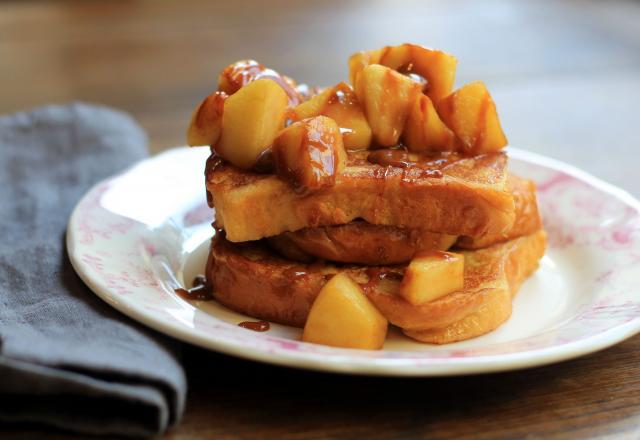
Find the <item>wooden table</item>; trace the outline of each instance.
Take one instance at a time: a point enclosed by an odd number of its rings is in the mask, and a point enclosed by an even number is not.
[[[253,57],[298,80],[326,86],[347,77],[346,57],[355,50],[408,41],[429,45],[452,52],[459,58],[458,83],[483,78],[492,92],[512,144],[571,162],[640,196],[639,160],[640,140],[640,3],[583,1],[559,2],[522,2],[424,1],[378,2],[325,0],[321,2],[270,1],[238,0],[223,2],[11,2],[0,5],[0,103],[0,114],[49,103],[80,100],[118,107],[132,113],[149,133],[152,153],[184,142],[184,132],[192,107],[215,86],[218,70],[235,59]],[[185,346],[184,360],[191,387],[184,421],[164,438],[173,439],[212,438],[470,438],[640,438],[640,336],[603,352],[558,365],[511,373],[447,379],[389,379],[327,375],[272,367],[234,359]],[[0,438],[71,438],[68,434],[24,426],[0,426]]]

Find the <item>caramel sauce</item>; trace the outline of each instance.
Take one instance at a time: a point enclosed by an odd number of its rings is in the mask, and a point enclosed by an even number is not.
[[[335,138],[335,133],[327,130],[308,130],[306,133],[306,142],[309,153],[312,170],[314,176],[314,180],[320,180],[327,176],[335,176],[337,169],[337,158],[333,146],[338,142]]]
[[[413,80],[415,82],[421,85],[421,90],[424,94],[428,89],[428,80],[423,76],[414,71],[414,66],[413,62],[411,62],[399,67],[397,71]]]
[[[222,116],[225,102],[228,96],[224,91],[216,91],[207,97],[204,102],[200,106],[196,114],[196,126],[205,127],[211,124],[211,121],[219,120]]]
[[[215,152],[212,147],[212,152],[210,156],[206,160],[204,176],[205,174],[205,182],[208,177],[216,168],[221,167],[224,163],[223,159]],[[205,190],[206,193],[207,203],[210,208],[214,208],[213,199],[211,193],[207,190]]]
[[[265,321],[246,321],[239,323],[238,326],[247,329],[258,332],[265,332],[269,330],[270,328],[270,323]]]
[[[401,168],[407,168],[411,166],[415,166],[417,163],[413,161],[409,160],[409,154],[406,150],[400,149],[381,149],[374,151],[368,155],[367,160],[371,163],[380,165],[384,167],[391,166]]]
[[[275,172],[275,164],[273,152],[272,148],[268,148],[259,155],[253,168],[253,171],[263,174],[271,174]]]
[[[399,272],[393,271],[388,270],[390,269],[384,269],[374,266],[372,266],[367,268],[365,272],[368,278],[368,282],[362,285],[363,289],[367,290],[376,288],[380,282],[387,280],[394,282],[401,282],[403,278],[403,274]]]
[[[189,300],[194,300],[205,301],[213,299],[213,294],[211,286],[207,285],[206,279],[203,275],[199,275],[194,278],[192,285],[193,287],[189,289],[179,288],[174,289],[174,292],[184,299]]]
[[[233,94],[241,88],[253,81],[260,79],[271,79],[280,85],[288,95],[289,101],[289,106],[295,106],[299,104],[301,100],[294,82],[275,71],[266,67],[254,60],[242,60],[228,66],[221,72],[221,76],[225,81],[223,91],[229,94]]]
[[[195,287],[202,286],[206,285],[206,277],[203,275],[198,275],[194,277],[194,279],[192,283],[192,287]]]
[[[180,288],[174,289],[175,293],[179,295],[182,299],[191,300],[208,301],[213,299],[213,295],[211,289],[205,285],[197,286],[188,289]]]
[[[440,178],[444,176],[443,171],[450,165],[457,161],[459,158],[456,154],[448,153],[441,153],[431,156],[428,154],[413,154],[404,149],[381,149],[372,151],[367,158],[368,162],[385,167],[393,167],[406,169],[413,168],[421,170],[421,177]]]
[[[324,105],[320,108],[319,113],[332,118],[341,126],[340,130],[345,140],[356,133],[354,127],[343,127],[341,123],[356,121],[363,117],[362,110],[356,95],[352,88],[347,84],[342,82],[333,88],[333,93],[330,94]]]
[[[322,123],[314,119],[302,120],[300,140],[294,151],[288,149],[286,145],[275,142],[273,149],[273,157],[277,175],[291,185],[298,194],[305,194],[334,184],[338,165],[338,159],[334,146],[338,141],[337,136],[341,136],[339,132],[334,130],[326,130]]]

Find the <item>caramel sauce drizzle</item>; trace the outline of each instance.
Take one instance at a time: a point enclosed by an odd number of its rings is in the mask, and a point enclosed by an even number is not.
[[[240,327],[254,331],[259,332],[265,332],[269,330],[270,328],[270,323],[265,321],[260,320],[262,321],[244,321],[238,324]]]
[[[221,74],[228,82],[232,89],[227,91],[230,94],[234,93],[242,87],[253,81],[260,79],[271,79],[280,85],[288,95],[290,107],[298,105],[301,101],[300,97],[293,81],[281,75],[274,70],[268,68],[254,60],[245,60],[234,63],[223,70]]]
[[[206,301],[213,300],[213,294],[212,287],[208,285],[205,276],[199,275],[194,278],[193,283],[192,282],[193,287],[189,289],[179,288],[174,289],[174,292],[184,299],[189,300],[193,300]]]

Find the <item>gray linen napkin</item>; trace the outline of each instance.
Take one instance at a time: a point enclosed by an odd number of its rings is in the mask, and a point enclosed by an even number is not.
[[[187,387],[185,377],[177,358],[179,346],[118,313],[90,292],[73,271],[65,251],[64,240],[65,230],[71,210],[79,199],[93,184],[123,169],[146,155],[146,135],[128,115],[113,110],[81,104],[67,106],[52,106],[0,118],[0,420],[40,422],[78,431],[104,434],[151,435],[163,432],[181,417]]]

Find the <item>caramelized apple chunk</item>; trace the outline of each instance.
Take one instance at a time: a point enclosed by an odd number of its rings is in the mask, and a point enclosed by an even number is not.
[[[304,193],[335,185],[336,176],[344,170],[346,155],[340,129],[333,119],[322,115],[296,122],[283,130],[274,141],[272,150],[276,173],[284,179],[291,182],[299,192]]]
[[[376,350],[382,348],[386,337],[388,323],[386,319],[366,297],[361,287],[345,273],[339,273],[331,278],[320,291],[311,308],[305,325],[302,337],[303,341],[338,347]]]
[[[221,157],[240,168],[247,169],[252,168],[260,154],[271,146],[278,133],[284,127],[284,118],[288,103],[287,95],[279,84],[269,79],[259,79],[243,87],[225,101],[222,119],[222,133],[219,141],[214,148]]]
[[[387,46],[377,50],[356,53],[349,58],[350,77],[352,84],[356,84],[358,75],[370,64],[380,64],[404,74],[414,74],[427,80],[423,92],[436,102],[451,93],[455,78],[457,59],[453,56],[444,52],[413,44],[403,44],[396,46]]]
[[[464,285],[464,255],[455,253],[439,251],[426,251],[418,254],[413,258],[405,272],[400,289],[400,294],[411,304],[418,305],[435,300],[445,295],[462,289]]]
[[[234,94],[241,88],[258,79],[271,79],[280,85],[287,94],[290,106],[294,106],[300,103],[302,99],[297,89],[297,84],[290,78],[280,74],[274,70],[268,68],[254,60],[241,60],[231,64],[222,70],[218,80],[218,89],[230,95]]]
[[[430,98],[425,95],[421,95],[412,106],[403,131],[402,138],[403,142],[411,152],[422,153],[437,151],[451,151],[455,149],[456,145],[456,138],[454,134],[441,120]]]
[[[332,118],[342,130],[345,149],[367,149],[371,141],[371,130],[358,100],[353,90],[348,84],[341,82],[335,86],[328,88],[321,93],[311,98],[293,109],[293,117],[297,120],[308,118],[319,115],[323,115]]]
[[[372,64],[363,69],[359,74],[355,89],[357,97],[362,104],[368,122],[372,131],[374,142],[377,146],[390,147],[396,145],[401,134],[411,107],[421,90],[421,85],[407,77],[386,67],[376,64]]]
[[[191,146],[197,146],[212,145],[216,144],[221,134],[223,109],[227,94],[221,91],[216,91],[205,98],[196,108],[193,112],[191,118],[187,133],[187,144]]]
[[[461,142],[464,152],[472,155],[498,151],[507,145],[508,141],[501,127],[497,112],[496,106],[483,82],[478,81],[465,85],[437,103],[437,110],[444,123],[454,132]]]

